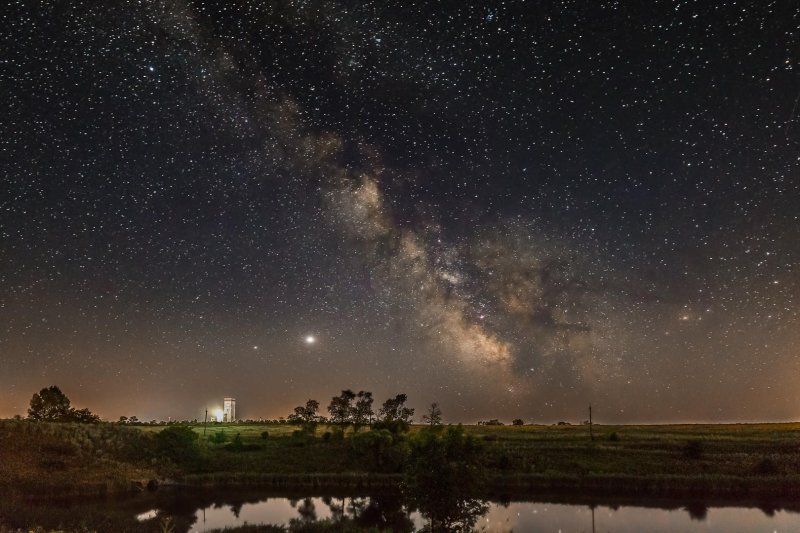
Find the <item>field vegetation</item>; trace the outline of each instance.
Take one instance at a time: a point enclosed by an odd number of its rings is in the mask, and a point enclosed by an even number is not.
[[[800,481],[800,423],[781,424],[687,425],[649,425],[595,426],[592,441],[585,425],[464,426],[465,433],[481,443],[481,462],[486,468],[486,476],[502,484],[503,479],[515,478],[515,483],[529,479],[532,484],[548,480],[572,483],[581,478],[601,479],[642,478],[679,484],[681,480],[741,479],[743,488],[778,481],[780,486],[794,486]],[[229,472],[296,474],[354,472],[400,472],[407,455],[407,445],[430,427],[415,424],[396,442],[374,440],[368,444],[359,443],[377,432],[368,428],[343,430],[334,425],[319,425],[312,434],[288,424],[214,424],[207,427],[204,442],[202,426],[191,426],[206,454],[206,460],[201,467],[186,474]],[[241,449],[231,444],[213,444],[208,436],[219,433],[240,438]],[[144,426],[142,432],[156,432],[164,429]],[[383,461],[379,458],[389,454],[396,454]]]
[[[406,432],[392,432],[386,429],[319,424],[310,431],[289,423],[177,424],[167,426],[30,422],[12,420],[0,422],[0,489],[17,489],[26,492],[100,492],[126,490],[153,479],[199,484],[302,486],[356,486],[397,484],[407,466],[412,444],[432,427],[412,424]],[[486,480],[497,489],[531,490],[575,487],[658,492],[682,491],[740,493],[763,491],[780,494],[800,494],[800,424],[745,424],[737,425],[674,425],[594,426],[595,440],[590,440],[586,425],[464,426],[464,432],[480,444],[479,458]]]
[[[166,483],[219,486],[325,487],[351,488],[413,486],[437,465],[458,473],[457,486],[469,485],[463,475],[478,473],[480,490],[507,493],[565,490],[648,493],[719,494],[734,496],[800,496],[800,424],[654,425],[588,426],[584,424],[526,425],[518,418],[509,426],[496,419],[473,426],[444,426],[440,407],[434,403],[425,411],[425,424],[411,425],[414,410],[407,407],[405,394],[387,399],[375,413],[371,392],[346,390],[330,400],[328,419],[318,415],[320,403],[312,399],[295,409],[287,420],[269,422],[140,424],[133,416],[116,423],[99,422],[95,416],[82,416],[83,422],[72,421],[75,411],[57,387],[49,387],[33,397],[29,419],[0,421],[0,490],[37,494],[99,493],[138,490]],[[462,470],[446,468],[451,464],[461,464]]]

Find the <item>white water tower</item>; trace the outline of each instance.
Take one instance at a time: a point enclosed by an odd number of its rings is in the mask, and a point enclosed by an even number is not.
[[[235,406],[236,400],[233,398],[225,397],[223,403],[223,422],[234,422],[236,419],[235,410]]]

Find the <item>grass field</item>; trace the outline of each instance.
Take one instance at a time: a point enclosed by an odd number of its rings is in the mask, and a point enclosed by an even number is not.
[[[694,487],[698,490],[738,492],[757,489],[800,495],[800,423],[778,424],[594,426],[594,440],[590,440],[588,426],[465,426],[465,431],[481,443],[488,481],[503,486],[533,489],[537,487],[571,487],[648,490],[654,492]],[[335,428],[320,424],[313,436],[300,433],[297,426],[286,424],[209,424],[205,431],[202,425],[190,426],[199,436],[201,459],[185,464],[164,463],[149,459],[130,460],[131,449],[145,448],[165,426],[121,426],[110,424],[96,426],[48,425],[0,421],[0,477],[20,485],[35,479],[39,485],[60,479],[76,482],[84,477],[96,484],[113,477],[115,487],[127,471],[140,477],[151,475],[204,483],[252,484],[289,483],[294,475],[300,484],[309,482],[332,483],[340,475],[344,485],[360,482],[360,476],[384,476],[388,483],[396,483],[402,467],[378,468],[370,455],[353,447],[352,428],[339,437]],[[405,439],[413,439],[425,427],[414,425]],[[221,431],[227,436],[224,443],[213,443],[211,437]],[[238,433],[241,440],[238,448],[230,443]]]
[[[498,474],[534,474],[548,476],[735,476],[800,476],[800,423],[786,424],[667,425],[594,426],[594,440],[590,440],[588,426],[465,426],[466,431],[484,444],[488,464]],[[366,471],[370,467],[360,458],[350,453],[346,442],[325,442],[321,436],[332,429],[325,426],[318,427],[314,438],[306,440],[299,446],[291,434],[298,428],[288,425],[213,424],[208,426],[207,436],[223,430],[230,438],[239,433],[244,443],[259,448],[251,452],[227,452],[223,446],[208,445],[213,452],[209,470],[288,473]],[[142,426],[142,431],[156,431],[162,428]],[[411,427],[412,436],[425,426]],[[202,435],[203,428],[195,425],[194,430]],[[260,437],[265,430],[269,435],[266,441]]]

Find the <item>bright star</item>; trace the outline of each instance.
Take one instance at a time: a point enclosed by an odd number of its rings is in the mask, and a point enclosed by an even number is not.
[[[309,335],[305,337],[305,340],[306,344],[314,344],[316,341],[315,337],[311,335]]]

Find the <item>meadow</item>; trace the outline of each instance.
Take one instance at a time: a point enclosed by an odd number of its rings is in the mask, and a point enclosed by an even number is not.
[[[354,433],[352,426],[343,431],[338,426],[318,425],[312,433],[292,424],[254,423],[179,425],[64,424],[0,421],[0,481],[0,489],[18,487],[39,491],[52,487],[54,491],[73,490],[81,486],[102,492],[130,489],[130,480],[146,483],[150,478],[196,485],[371,487],[400,484],[409,444],[430,428],[413,424],[408,431],[382,442],[367,426]],[[464,432],[478,445],[487,489],[518,492],[557,490],[668,493],[700,493],[743,496],[800,494],[800,423],[784,424],[674,425],[594,425],[592,440],[587,425],[464,426]],[[197,436],[192,457],[163,455],[156,443],[158,433],[172,427],[190,428]]]
[[[516,490],[567,489],[667,492],[722,492],[734,494],[758,491],[797,493],[800,486],[800,423],[780,424],[674,425],[594,425],[592,441],[587,425],[464,426],[465,432],[481,443],[488,482],[500,490],[505,486]],[[232,439],[237,433],[249,451],[232,451],[230,444],[205,444],[210,452],[203,470],[190,474],[198,483],[212,478],[217,481],[258,483],[259,474],[306,474],[373,473],[380,471],[370,459],[354,452],[349,442],[353,432],[351,427],[343,437],[335,438],[337,427],[320,425],[312,435],[300,435],[296,426],[285,424],[212,424],[206,429],[206,438],[220,431]],[[412,424],[407,439],[426,430],[426,426]],[[203,426],[193,426],[194,431],[202,436]],[[141,431],[158,431],[153,427],[141,427]]]

